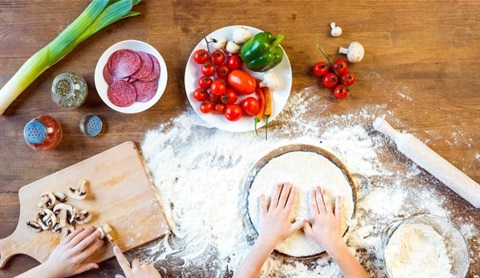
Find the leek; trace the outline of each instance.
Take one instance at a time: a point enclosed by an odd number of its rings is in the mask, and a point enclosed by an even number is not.
[[[132,10],[132,7],[139,3],[141,0],[93,0],[81,14],[64,30],[52,41],[28,59],[0,91],[0,115],[3,114],[9,105],[41,74],[50,67],[59,61],[70,52],[79,44],[89,37],[110,24],[124,18],[139,15],[140,13]]]

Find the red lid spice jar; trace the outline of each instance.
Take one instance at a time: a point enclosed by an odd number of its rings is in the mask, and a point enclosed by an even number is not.
[[[27,123],[24,129],[24,136],[25,140],[29,146],[35,150],[42,150],[40,151],[50,150],[56,147],[60,143],[62,136],[62,129],[59,123],[56,119],[48,115],[44,115],[33,119]]]

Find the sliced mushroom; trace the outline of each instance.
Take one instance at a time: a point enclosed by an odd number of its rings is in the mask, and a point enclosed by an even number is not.
[[[73,207],[69,205],[63,203],[59,203],[53,208],[53,212],[57,215],[58,222],[61,227],[65,227],[65,226],[69,225],[68,221],[71,216],[73,213]]]
[[[64,193],[60,192],[55,192],[54,194],[57,200],[58,201],[62,203],[65,203],[67,199],[67,197]]]
[[[39,232],[43,231],[43,230],[39,223],[35,221],[27,221],[26,224],[30,230],[31,229],[33,231],[38,233]]]
[[[44,216],[42,217],[42,221],[48,228],[49,229],[53,228],[53,227],[57,222],[57,218],[53,211],[50,210],[45,208],[43,211]]]
[[[75,222],[80,225],[86,223],[91,219],[91,214],[86,210],[77,211],[75,214]]]
[[[72,198],[77,200],[81,200],[85,198],[87,193],[86,191],[86,187],[87,181],[83,179],[80,179],[77,183],[76,187],[69,187],[68,192],[67,190],[67,195]]]
[[[38,202],[37,207],[42,208],[47,208],[51,209],[55,205],[56,199],[55,195],[51,192],[46,192],[41,195],[39,203]]]
[[[48,230],[49,228],[47,223],[43,220],[46,215],[46,214],[43,210],[37,213],[35,221],[40,225],[43,230]]]
[[[110,225],[106,224],[103,225],[96,230],[100,232],[100,234],[99,239],[103,239],[106,235],[108,237],[109,235],[113,230]],[[112,239],[111,236],[108,238]]]
[[[57,234],[60,234],[62,229],[62,228],[58,223],[54,225],[52,229],[53,232]]]

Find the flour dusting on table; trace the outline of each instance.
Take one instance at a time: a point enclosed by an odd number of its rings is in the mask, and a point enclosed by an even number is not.
[[[395,113],[385,105],[366,105],[354,113],[311,118],[309,110],[327,111],[333,103],[314,86],[292,94],[284,110],[271,124],[267,142],[263,136],[264,128],[260,129],[261,136],[256,136],[254,132],[232,133],[202,126],[200,119],[191,109],[171,121],[162,124],[155,130],[149,131],[140,147],[150,170],[173,234],[139,251],[145,259],[155,263],[160,272],[171,277],[187,276],[198,269],[212,277],[229,277],[237,267],[251,247],[252,239],[246,232],[243,220],[246,212],[245,200],[241,198],[243,176],[255,162],[268,152],[282,145],[300,143],[317,145],[331,152],[346,164],[349,170],[369,177],[371,184],[370,193],[357,204],[357,215],[351,226],[347,242],[351,250],[371,275],[375,277],[385,277],[381,234],[386,225],[398,216],[405,216],[421,211],[432,213],[460,223],[472,223],[472,219],[467,216],[460,219],[450,219],[446,203],[454,194],[446,196],[437,190],[442,184],[397,152],[392,142],[372,129],[371,124],[376,117],[391,116]],[[295,260],[272,254],[262,268],[262,277],[283,277],[317,275],[324,277],[342,276],[336,264],[327,258],[308,260]],[[475,226],[464,225],[461,229],[467,238],[478,237],[479,233]],[[471,251],[472,259],[479,259],[480,247]]]

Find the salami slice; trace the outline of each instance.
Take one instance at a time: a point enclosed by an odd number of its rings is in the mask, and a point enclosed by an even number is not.
[[[153,98],[155,95],[157,91],[158,87],[158,81],[159,80],[155,79],[151,81],[146,81],[138,80],[132,83],[136,91],[136,101],[139,102],[146,102]]]
[[[153,62],[149,54],[145,52],[141,51],[136,52],[140,56],[141,60],[141,65],[137,71],[133,74],[132,73],[131,77],[137,79],[142,79],[143,77],[147,76],[152,72],[153,68]]]
[[[121,49],[116,51],[109,57],[108,64],[109,69],[113,76],[119,79],[130,76],[137,71],[140,67],[141,63],[141,59],[139,55],[135,51],[128,49]]]
[[[155,56],[151,54],[148,54],[150,57],[152,61],[153,66],[152,70],[149,75],[146,76],[142,78],[139,78],[140,80],[145,81],[151,81],[158,78],[160,74],[160,66],[159,62]]]
[[[115,80],[109,87],[107,93],[108,99],[115,105],[119,107],[127,107],[131,105],[135,102],[136,98],[136,91],[133,85],[127,81],[121,80]]]
[[[112,84],[116,79],[110,71],[108,67],[108,64],[106,64],[103,70],[103,76],[105,80],[108,85]]]

